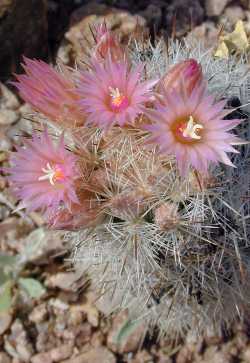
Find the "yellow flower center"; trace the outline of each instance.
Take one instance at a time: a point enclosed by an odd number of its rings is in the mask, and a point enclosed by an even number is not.
[[[46,163],[46,168],[42,168],[42,171],[45,175],[40,176],[38,179],[40,181],[49,180],[50,184],[53,185],[54,185],[56,181],[62,181],[65,177],[65,176],[61,168],[57,165],[51,167],[50,163]]]
[[[109,87],[111,101],[110,105],[113,111],[119,111],[123,109],[127,108],[128,104],[128,98],[122,94],[118,88],[115,88]]]

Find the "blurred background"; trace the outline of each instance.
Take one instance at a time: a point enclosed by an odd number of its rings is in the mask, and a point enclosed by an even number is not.
[[[67,263],[68,254],[66,242],[60,233],[48,232],[39,213],[32,213],[28,215],[21,211],[13,213],[17,201],[9,191],[7,181],[0,173],[0,363],[51,363],[55,362],[68,363],[120,363],[124,362],[137,363],[225,363],[250,362],[250,329],[243,324],[235,325],[227,335],[218,337],[212,336],[202,337],[197,343],[190,334],[185,342],[178,342],[177,347],[173,347],[163,338],[157,340],[154,331],[144,339],[144,325],[137,325],[136,329],[125,330],[127,318],[126,311],[113,318],[104,318],[92,304],[96,297],[88,291],[89,281],[76,274]],[[244,0],[150,0],[115,0],[97,1],[75,0],[0,0],[0,166],[7,166],[9,153],[13,150],[14,145],[21,143],[20,134],[29,134],[32,129],[32,113],[30,107],[20,100],[9,83],[13,78],[13,74],[22,72],[21,63],[23,55],[54,63],[58,60],[67,65],[74,65],[75,61],[83,58],[86,50],[93,41],[91,26],[105,17],[107,26],[119,34],[122,42],[142,34],[154,43],[158,36],[179,38],[190,37],[202,40],[208,47],[216,44],[222,32],[233,32],[237,20],[243,20],[247,37],[250,32],[250,0]]]
[[[249,0],[161,0],[108,0],[98,1],[76,0],[0,0],[0,79],[6,81],[12,73],[18,71],[21,57],[23,55],[45,59],[58,57],[62,57],[66,62],[72,50],[77,51],[79,36],[82,31],[85,37],[89,26],[100,16],[105,15],[111,28],[120,31],[122,37],[126,37],[133,33],[136,23],[146,29],[154,37],[156,33],[168,36],[173,34],[178,37],[186,35],[191,31],[199,38],[205,38],[208,44],[212,45],[218,34],[218,30],[221,26],[230,31],[238,19],[244,20],[249,28],[250,16],[250,9]]]

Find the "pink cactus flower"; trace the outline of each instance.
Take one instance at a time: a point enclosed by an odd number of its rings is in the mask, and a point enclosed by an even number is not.
[[[122,47],[117,38],[107,27],[107,23],[103,22],[102,23],[95,26],[93,34],[96,44],[93,51],[93,58],[95,58],[99,61],[105,60],[109,55],[113,61],[119,61],[124,60],[126,56],[124,48]]]
[[[16,75],[17,81],[13,83],[19,91],[21,97],[33,107],[37,111],[41,113],[53,121],[57,122],[66,126],[71,127],[82,125],[84,121],[84,116],[78,105],[79,97],[76,91],[72,78],[71,73],[68,68],[62,66],[62,72],[58,72],[51,66],[40,60],[32,60],[24,57],[24,64],[22,64],[26,74]]]
[[[80,103],[84,111],[87,115],[86,122],[89,124],[93,124],[105,130],[115,124],[122,126],[129,124],[134,124],[136,118],[144,109],[145,103],[151,99],[152,95],[151,89],[157,81],[140,82],[140,77],[143,69],[143,65],[139,65],[135,70],[130,70],[126,62],[113,62],[110,57],[103,63],[93,61],[91,70],[82,72],[79,78],[78,89],[81,99]]]
[[[153,124],[145,126],[147,130],[151,132],[151,136],[148,141],[157,144],[160,152],[169,155],[175,155],[177,160],[178,167],[182,176],[186,175],[190,166],[202,173],[207,173],[209,164],[221,162],[232,167],[233,165],[227,155],[227,152],[238,153],[232,146],[243,142],[234,135],[228,132],[240,123],[242,120],[237,119],[227,120],[222,118],[231,112],[223,109],[227,101],[215,102],[213,97],[206,93],[206,85],[203,81],[193,89],[190,95],[187,94],[184,84],[179,92],[175,90],[164,93],[164,105],[158,104],[155,110],[148,110],[147,113]]]
[[[47,129],[39,135],[34,133],[31,140],[24,139],[24,147],[19,147],[16,152],[11,155],[10,159],[11,167],[7,170],[10,174],[8,179],[13,190],[20,201],[20,208],[27,208],[27,211],[40,210],[46,214],[56,210],[62,205],[69,209],[72,203],[78,203],[78,199],[76,194],[74,185],[75,181],[79,176],[76,166],[76,157],[69,151],[65,149],[63,135],[61,136],[57,146],[54,145],[48,133]]]
[[[161,89],[162,87],[165,91],[169,92],[174,89],[180,90],[182,81],[185,85],[187,94],[191,94],[191,93],[195,86],[202,82],[203,77],[201,65],[197,63],[197,61],[193,59],[187,59],[171,67],[169,71],[163,76],[159,83]]]

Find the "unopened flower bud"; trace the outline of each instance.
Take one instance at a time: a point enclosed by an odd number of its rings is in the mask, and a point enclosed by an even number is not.
[[[158,225],[161,230],[169,230],[174,228],[177,224],[179,220],[178,211],[177,213],[178,207],[176,204],[172,203],[165,203],[158,207],[155,211],[155,224]]]
[[[116,36],[111,31],[107,29],[107,24],[103,23],[97,26],[96,25],[95,33],[95,37],[96,45],[94,49],[94,52],[93,57],[100,61],[102,61],[107,58],[108,55],[110,54],[112,61],[116,61],[123,60],[125,54],[124,50],[118,40]]]
[[[139,192],[140,191],[136,190],[135,191],[123,193],[117,195],[110,199],[110,200],[107,204],[108,209],[112,212],[112,214],[121,219],[135,218],[137,217],[145,211],[145,199],[144,195]]]
[[[203,77],[201,65],[194,59],[187,59],[173,66],[163,77],[160,82],[160,86],[166,91],[170,91],[174,89],[179,90],[182,82],[185,87],[187,94],[191,94],[192,91],[196,85],[200,83]]]

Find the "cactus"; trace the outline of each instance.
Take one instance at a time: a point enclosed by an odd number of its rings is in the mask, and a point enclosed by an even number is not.
[[[89,64],[81,64],[76,70],[48,70],[49,66],[37,61],[26,61],[26,75],[17,76],[20,95],[33,106],[35,110],[43,113],[43,120],[48,126],[47,143],[52,149],[52,139],[64,132],[64,145],[60,143],[61,155],[67,154],[70,161],[73,178],[65,174],[62,160],[51,160],[48,167],[47,149],[35,151],[39,154],[39,165],[36,165],[37,184],[42,183],[43,195],[53,190],[65,190],[56,204],[46,195],[46,220],[51,228],[65,230],[65,237],[72,252],[71,260],[76,269],[89,276],[97,296],[97,304],[107,315],[127,308],[131,320],[136,321],[142,319],[148,327],[156,326],[173,341],[191,329],[196,335],[213,330],[218,332],[228,327],[234,319],[242,319],[249,306],[249,278],[250,268],[248,254],[249,222],[249,196],[247,188],[249,157],[249,148],[246,144],[238,151],[231,145],[243,145],[242,139],[249,137],[248,115],[243,106],[237,111],[226,102],[234,96],[245,102],[247,82],[247,68],[244,57],[231,57],[227,60],[214,58],[213,51],[189,40],[170,40],[167,47],[161,38],[154,47],[149,41],[131,40],[127,47],[120,46],[105,25],[96,28],[95,45],[89,57]],[[29,171],[22,177],[19,167],[22,161],[23,149],[10,158],[13,165],[8,170],[13,189],[18,187],[20,198],[25,189],[20,183],[30,184]],[[38,85],[36,76],[44,72],[44,77]],[[227,155],[228,151],[235,154],[230,160]],[[236,129],[235,135],[226,131]],[[39,204],[45,203],[40,195]],[[29,140],[25,153],[29,153]],[[66,179],[71,185],[67,190]],[[58,113],[54,112],[58,103]],[[34,197],[39,190],[38,184]]]

